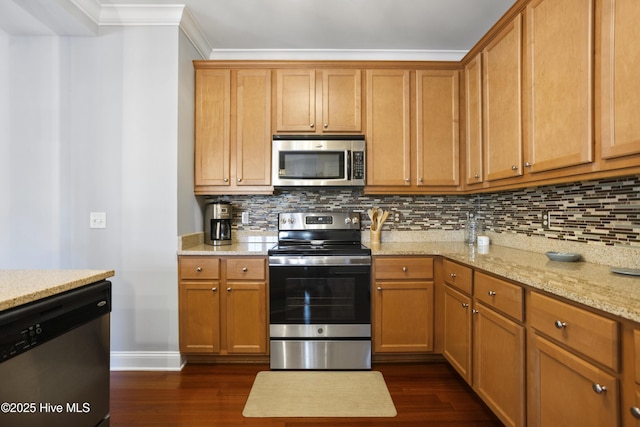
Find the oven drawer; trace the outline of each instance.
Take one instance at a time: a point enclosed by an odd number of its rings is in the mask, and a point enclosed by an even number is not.
[[[375,276],[375,280],[385,280],[390,279],[394,280],[403,279],[433,279],[433,258],[427,257],[379,257],[374,260]]]
[[[305,369],[358,370],[371,369],[371,340],[275,340],[271,339],[270,344],[270,369]]]

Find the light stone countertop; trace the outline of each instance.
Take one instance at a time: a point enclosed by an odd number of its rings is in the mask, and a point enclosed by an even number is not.
[[[477,246],[471,246],[458,241],[384,241],[379,245],[372,246],[372,256],[439,255],[472,267],[549,293],[602,311],[629,320],[640,323],[640,277],[623,275],[610,272],[609,266],[588,262],[561,262],[549,260],[545,254],[494,244],[489,245],[486,250],[480,251]],[[190,242],[193,246],[183,245],[178,251],[178,255],[266,256],[268,249],[276,244],[268,239],[260,238],[255,242],[239,241],[227,246],[213,246],[205,245],[196,240]],[[364,245],[368,245],[369,241],[363,240]]]
[[[113,270],[0,270],[0,311],[8,309],[54,295],[111,277],[115,274]]]

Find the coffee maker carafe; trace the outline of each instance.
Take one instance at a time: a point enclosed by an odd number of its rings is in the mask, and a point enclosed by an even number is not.
[[[227,245],[232,243],[231,238],[231,230],[232,206],[230,202],[211,202],[206,205],[205,212],[205,222],[204,226],[205,236],[205,244],[212,245]]]

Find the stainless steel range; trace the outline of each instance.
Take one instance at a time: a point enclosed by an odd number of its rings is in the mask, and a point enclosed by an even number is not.
[[[283,213],[279,215],[278,245],[269,251],[270,301],[270,337],[271,359],[270,365],[272,369],[371,369],[371,250],[361,245],[360,214],[351,212],[309,212],[305,213]]]

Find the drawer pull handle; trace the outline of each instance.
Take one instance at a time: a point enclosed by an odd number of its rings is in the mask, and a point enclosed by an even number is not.
[[[466,309],[467,308],[469,307],[469,304],[465,303],[462,303],[462,307]]]
[[[455,279],[456,278],[456,274],[455,273],[451,273],[450,276],[451,278]]]
[[[242,270],[242,272],[247,272],[247,267],[243,267]]]
[[[213,287],[211,290],[212,292],[216,292],[217,291],[217,287]]]
[[[405,266],[403,266],[402,269],[403,272],[407,272],[408,270],[409,269]]]
[[[607,389],[606,387],[596,383],[592,385],[592,387],[593,391],[597,394],[602,394],[606,393]]]
[[[382,288],[381,287],[377,287],[377,291],[382,291]]]
[[[491,296],[495,296],[496,294],[496,292],[494,291],[488,291],[488,295]]]
[[[229,286],[226,290],[228,291],[226,292],[231,292],[232,290],[231,286],[230,288]]]
[[[555,326],[557,329],[561,329],[566,328],[567,324],[566,323],[559,320],[556,320],[555,322]]]
[[[197,267],[196,270],[197,272],[201,272],[202,270],[202,268],[201,267]]]
[[[636,407],[631,407],[630,410],[631,413],[634,418],[639,419],[640,419],[640,408]]]

